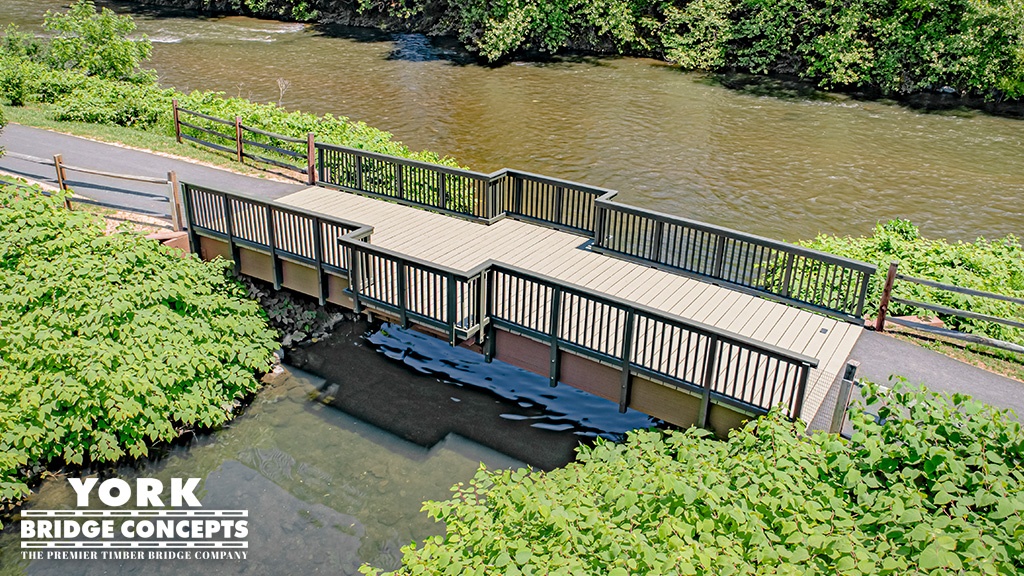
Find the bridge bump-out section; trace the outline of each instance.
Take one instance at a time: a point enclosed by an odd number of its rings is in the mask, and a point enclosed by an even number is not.
[[[637,375],[631,375],[628,407],[680,427],[698,425],[701,398],[690,393]],[[559,349],[557,366],[559,382],[617,403],[620,397],[622,373],[620,369]],[[504,362],[543,376],[551,376],[551,349],[549,343],[545,343],[500,329],[495,329],[495,358]],[[280,258],[282,286],[316,298],[319,288],[316,268]],[[274,282],[273,260],[268,253],[237,246],[239,271],[243,274],[269,282]],[[731,429],[742,426],[751,417],[713,402],[708,409],[707,426],[723,439]],[[347,279],[327,272],[328,286],[327,301],[350,308],[353,302],[344,292],[349,286]],[[229,244],[221,240],[202,236],[200,240],[200,253],[203,259],[212,260],[219,256],[229,261],[233,259]],[[443,339],[448,337],[430,329],[422,330]]]

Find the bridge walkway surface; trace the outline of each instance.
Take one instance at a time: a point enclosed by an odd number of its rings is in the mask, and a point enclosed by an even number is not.
[[[312,187],[278,199],[278,203],[303,211],[325,214],[373,227],[372,245],[465,272],[493,260],[718,328],[818,360],[818,366],[810,372],[801,417],[810,424],[814,420],[864,328],[859,326],[701,280],[589,250],[590,240],[579,235],[508,218],[489,225],[356,194],[320,187]],[[664,354],[663,363],[687,360],[670,357],[665,347],[656,346],[659,335],[646,336],[654,354]],[[535,313],[546,314],[548,309],[537,305]],[[583,320],[592,323],[603,321],[592,316]],[[580,322],[579,318],[565,322]]]

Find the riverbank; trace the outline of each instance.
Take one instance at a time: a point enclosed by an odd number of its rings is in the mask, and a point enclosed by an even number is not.
[[[784,5],[765,4],[751,5],[734,0],[703,0],[696,2],[632,2],[605,0],[584,6],[572,0],[558,0],[535,4],[497,4],[435,0],[413,0],[396,4],[368,2],[347,3],[330,0],[246,0],[242,2],[182,0],[144,0],[140,3],[200,10],[204,13],[241,14],[327,24],[335,23],[458,37],[465,47],[487,62],[496,63],[533,53],[555,53],[566,50],[658,57],[686,69],[794,74],[821,87],[869,90],[884,95],[928,93],[949,93],[992,100],[1019,97],[1024,91],[1024,66],[1016,56],[1024,40],[1016,32],[1023,16],[1009,9],[969,4],[945,4],[924,14],[907,7],[856,2],[841,6],[821,5],[800,1]]]

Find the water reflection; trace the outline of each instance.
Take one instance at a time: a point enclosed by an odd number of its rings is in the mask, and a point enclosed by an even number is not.
[[[0,537],[0,574],[51,574],[72,575],[149,573],[154,574],[355,574],[363,561],[386,569],[399,566],[401,546],[444,531],[420,511],[422,500],[447,498],[451,485],[470,479],[482,461],[492,468],[521,467],[521,463],[452,434],[430,448],[407,442],[351,416],[311,400],[323,387],[323,380],[290,368],[270,376],[270,385],[261,391],[247,413],[222,431],[198,439],[189,446],[174,448],[164,459],[118,470],[116,475],[131,482],[136,477],[156,477],[168,485],[171,477],[200,477],[205,480],[196,494],[207,509],[248,509],[250,530],[248,560],[184,564],[180,561],[37,561],[30,563],[20,559],[19,538],[16,525],[8,527]],[[74,493],[64,480],[45,481],[26,508],[45,509],[74,509]]]

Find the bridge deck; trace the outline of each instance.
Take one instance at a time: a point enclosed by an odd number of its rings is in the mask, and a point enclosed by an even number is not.
[[[489,226],[411,207],[321,187],[312,187],[279,199],[280,203],[373,226],[373,244],[441,265],[467,271],[489,259],[522,268],[746,336],[819,359],[819,366],[810,374],[803,412],[804,421],[813,421],[863,329],[857,326],[706,282],[590,251],[589,241],[581,236],[507,218]]]

